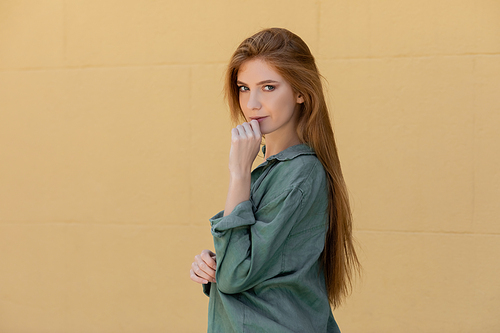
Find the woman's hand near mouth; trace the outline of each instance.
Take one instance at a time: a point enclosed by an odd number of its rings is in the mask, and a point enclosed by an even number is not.
[[[253,118],[250,122],[246,122],[232,129],[231,134],[232,134],[230,155],[229,158],[229,168],[231,177],[237,177],[245,176],[250,174],[252,165],[259,151],[262,138],[262,135],[260,131],[259,121]]]
[[[224,212],[224,216],[229,215],[238,204],[244,201],[249,200],[250,196],[251,178],[251,167],[259,151],[262,138],[258,121],[254,119],[237,126],[231,130],[232,136],[229,163],[230,178],[228,192]]]

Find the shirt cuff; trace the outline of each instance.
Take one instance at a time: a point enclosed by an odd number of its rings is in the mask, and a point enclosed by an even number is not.
[[[238,204],[229,215],[223,217],[224,211],[218,213],[209,219],[212,227],[211,230],[213,236],[218,237],[222,237],[225,233],[227,231],[231,229],[243,226],[249,226],[255,224],[255,217],[252,208],[252,204],[250,200],[246,200]]]

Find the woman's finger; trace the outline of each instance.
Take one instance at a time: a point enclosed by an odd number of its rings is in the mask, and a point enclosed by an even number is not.
[[[254,119],[252,121],[251,119],[250,125],[252,126],[253,130],[259,138],[260,137],[262,136],[260,129],[260,126],[258,121]]]
[[[245,138],[247,137],[245,128],[241,125],[237,125],[236,128],[240,137]]]
[[[195,282],[202,284],[206,284],[210,281],[208,281],[199,277],[194,273],[193,269],[191,269],[190,272],[190,278]]]
[[[248,122],[244,122],[242,125],[245,131],[246,137],[248,138],[252,138],[256,135],[252,127]]]
[[[209,281],[213,282],[214,278],[212,277],[195,262],[193,262],[191,268],[196,275],[197,276],[208,281]]]
[[[196,274],[204,278],[206,278],[214,282],[215,278],[215,270],[206,263],[205,262],[201,257],[201,255],[197,255],[196,257],[195,255],[195,262],[192,264],[196,264],[196,267],[193,267],[194,270]],[[198,270],[202,272],[204,273],[202,275],[198,274]]]
[[[206,249],[202,251],[202,253],[206,253],[205,252],[209,254],[210,256],[215,257],[216,254],[210,250]]]
[[[236,142],[239,138],[240,137],[239,132],[237,128],[232,128],[231,132],[231,136],[232,142]]]
[[[209,250],[203,250],[201,254],[201,259],[210,267],[214,270],[216,270],[216,268],[215,253],[214,253]]]

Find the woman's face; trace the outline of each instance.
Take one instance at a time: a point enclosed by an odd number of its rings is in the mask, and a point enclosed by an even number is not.
[[[239,88],[239,100],[240,106],[248,122],[255,118],[258,118],[261,134],[267,134],[275,132],[281,135],[296,135],[296,130],[299,103],[303,103],[303,98],[294,93],[290,84],[265,61],[260,59],[252,59],[243,63],[238,72],[237,79],[237,84]]]

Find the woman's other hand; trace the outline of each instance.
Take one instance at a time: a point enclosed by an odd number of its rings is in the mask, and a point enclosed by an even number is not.
[[[216,282],[215,278],[216,266],[216,254],[209,250],[203,250],[200,255],[196,255],[190,271],[190,276],[193,281],[202,284],[206,284],[209,282]]]
[[[246,122],[232,129],[231,133],[232,135],[231,146],[229,160],[229,170],[232,177],[240,177],[250,173],[252,165],[259,151],[262,138],[258,121],[254,119],[250,122]]]

